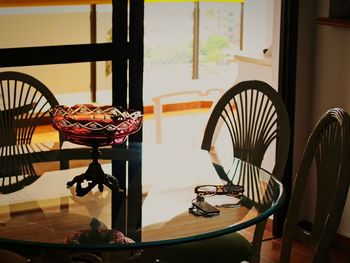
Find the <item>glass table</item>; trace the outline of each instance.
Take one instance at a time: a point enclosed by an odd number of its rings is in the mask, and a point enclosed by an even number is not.
[[[0,244],[4,247],[15,247],[63,250],[96,251],[126,249],[138,249],[210,238],[244,229],[270,216],[279,208],[283,201],[283,185],[268,172],[236,158],[221,156],[198,149],[185,149],[174,145],[170,146],[158,144],[132,143],[114,147],[101,147],[100,161],[104,172],[117,177],[123,192],[113,191],[106,187],[101,193],[97,187],[83,197],[76,196],[74,187],[67,188],[66,183],[85,171],[90,161],[90,149],[65,142],[61,147],[56,143],[46,143],[0,147],[0,172],[2,183],[0,190]],[[188,212],[192,201],[196,196],[193,189],[199,185],[221,185],[229,182],[245,187],[242,197],[220,195],[205,197],[205,201],[221,210],[219,215],[211,217],[196,216]],[[237,203],[233,208],[224,206]]]

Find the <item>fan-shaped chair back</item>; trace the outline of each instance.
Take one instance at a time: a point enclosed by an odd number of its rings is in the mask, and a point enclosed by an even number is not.
[[[262,165],[267,152],[275,142],[276,152],[272,152],[275,157],[273,168],[266,170],[271,170],[274,176],[280,180],[282,179],[288,156],[290,137],[290,127],[288,114],[284,103],[278,92],[274,90],[271,86],[264,82],[256,80],[244,81],[235,85],[222,95],[213,108],[206,127],[202,143],[202,149],[216,153],[221,150],[216,148],[216,144],[217,134],[224,130],[229,138],[225,137],[224,144],[231,146],[233,156],[262,168],[267,168]],[[250,262],[260,262],[260,256],[261,244],[266,223],[266,220],[256,225],[252,244]],[[221,177],[219,171],[217,172],[223,181],[227,181],[228,178]],[[229,178],[227,183],[231,183],[233,178]],[[241,178],[241,180],[250,180],[247,178]]]
[[[329,253],[333,239],[339,224],[342,214],[347,196],[350,179],[350,117],[344,110],[337,108],[329,110],[323,115],[314,129],[307,143],[294,186],[292,195],[285,224],[282,246],[281,257],[281,262],[289,262],[291,245],[294,238],[305,242],[316,250],[313,258],[313,262],[330,262],[330,257]],[[314,220],[311,225],[311,229],[304,229],[298,225],[300,207],[303,202],[304,195],[308,179],[314,172],[316,175],[316,196]]]
[[[43,119],[43,117],[48,116],[48,110],[52,107],[59,104],[58,102],[50,90],[42,83],[33,77],[23,73],[15,72],[0,72],[0,146],[14,145],[19,144],[27,144],[31,143],[31,140],[36,127]]]
[[[33,77],[23,73],[17,72],[0,72],[0,167],[0,176],[1,180],[0,189],[0,193],[5,194],[17,191],[34,182],[38,177],[29,157],[24,155],[13,155],[14,152],[28,152],[35,129],[45,117],[49,117],[48,112],[51,107],[58,105],[58,102],[50,90],[42,83]],[[64,139],[60,134],[60,144]]]
[[[215,143],[215,134],[218,128],[223,129],[227,129],[229,136],[229,141],[232,145],[232,155],[260,167],[264,158],[266,152],[273,141],[277,141],[277,153],[273,173],[278,179],[282,178],[288,154],[290,135],[288,115],[284,104],[279,94],[269,85],[264,82],[255,80],[241,82],[229,89],[217,102],[212,111],[206,127],[202,143],[202,149],[209,151],[213,150]]]

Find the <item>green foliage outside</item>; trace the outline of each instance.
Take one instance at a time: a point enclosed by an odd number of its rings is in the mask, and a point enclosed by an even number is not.
[[[231,45],[229,37],[220,35],[213,35],[209,37],[208,37],[204,43],[200,44],[200,58],[201,62],[206,63],[217,63],[223,60],[227,57],[227,49],[231,47]]]
[[[160,64],[187,63],[192,63],[192,43],[188,43],[187,45],[180,46],[176,48],[168,49],[164,47],[155,48],[145,47],[145,53],[144,51],[145,61],[152,63]],[[229,37],[224,36],[220,35],[212,35],[205,40],[205,42],[200,42],[199,50],[201,63],[219,63],[225,59],[228,55],[227,50],[232,48]]]

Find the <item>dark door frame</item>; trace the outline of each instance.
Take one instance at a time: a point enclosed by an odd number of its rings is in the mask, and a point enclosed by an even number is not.
[[[299,0],[282,0],[281,5],[280,45],[279,77],[278,84],[278,90],[284,101],[288,112],[290,123],[290,127],[291,131],[289,153],[284,176],[282,180],[285,192],[285,199],[284,204],[280,210],[274,215],[273,230],[273,235],[276,237],[281,237],[283,233],[283,227],[286,216],[292,189],[293,152],[294,138],[294,128],[295,106],[296,77],[297,63],[297,47]]]

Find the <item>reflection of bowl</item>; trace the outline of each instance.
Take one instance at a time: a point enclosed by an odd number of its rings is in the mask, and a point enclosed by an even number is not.
[[[68,244],[119,244],[136,243],[131,239],[129,238],[124,236],[124,234],[117,230],[101,229],[95,231],[91,230],[82,230],[71,234],[66,238],[65,243]]]
[[[91,229],[86,229],[74,232],[68,235],[64,242],[67,244],[118,244],[135,243],[133,240],[127,237],[121,232],[115,229],[106,229],[104,225],[100,229],[101,223],[97,218],[93,218],[90,224]]]
[[[116,144],[120,144],[124,142],[129,134],[135,133],[140,129],[142,122],[142,115],[140,111],[125,111],[118,107],[108,105],[102,106],[97,106],[90,104],[80,104],[70,107],[61,104],[50,109],[51,118],[53,127],[64,134],[67,140],[77,144],[92,146],[100,146]]]

